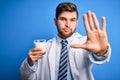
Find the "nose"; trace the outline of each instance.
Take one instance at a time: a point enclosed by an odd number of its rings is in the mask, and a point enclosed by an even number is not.
[[[70,21],[67,20],[65,25],[66,27],[70,27]]]

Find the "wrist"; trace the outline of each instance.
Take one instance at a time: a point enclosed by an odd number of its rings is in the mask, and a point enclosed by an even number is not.
[[[105,55],[108,49],[108,45],[104,50],[101,50],[100,52],[94,53],[98,56],[102,56],[105,57]]]
[[[30,66],[33,66],[34,63],[28,58],[27,57],[27,61]]]

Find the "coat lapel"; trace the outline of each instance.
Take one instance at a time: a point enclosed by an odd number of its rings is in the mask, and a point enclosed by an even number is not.
[[[71,70],[73,77],[75,80],[80,80],[79,73],[76,67],[77,63],[76,65],[75,58],[75,52],[72,47],[71,49],[70,47],[69,54],[69,58]],[[74,43],[79,44],[79,41],[82,36],[79,34],[77,32],[74,38],[71,43],[72,44],[76,44]]]
[[[51,40],[51,44],[50,48],[51,46],[48,57],[49,59],[50,70],[51,80],[55,80],[55,60],[56,48],[56,38],[53,38],[52,42]]]

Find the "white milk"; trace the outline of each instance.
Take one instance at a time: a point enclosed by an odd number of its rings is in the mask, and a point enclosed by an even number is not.
[[[45,53],[46,47],[46,41],[42,42],[41,42],[37,40],[38,41],[34,41],[34,44],[35,48],[41,48]]]

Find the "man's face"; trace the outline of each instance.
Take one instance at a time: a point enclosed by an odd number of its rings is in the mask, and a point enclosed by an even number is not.
[[[62,12],[58,17],[58,19],[54,19],[54,21],[57,27],[58,32],[58,36],[59,36],[64,39],[70,36],[75,32],[77,24],[78,24],[77,13],[76,12],[72,12],[64,11],[66,12]]]

